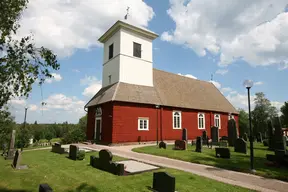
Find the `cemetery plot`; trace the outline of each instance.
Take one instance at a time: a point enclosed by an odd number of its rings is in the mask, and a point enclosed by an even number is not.
[[[114,162],[112,161],[113,157],[112,153],[108,150],[104,149],[99,152],[99,158],[98,158],[94,156],[90,156],[90,165],[95,168],[117,175],[121,176],[126,175],[140,173],[142,172],[154,170],[159,168],[159,167],[140,162],[132,160],[127,160]]]
[[[91,168],[91,166],[86,166],[89,164],[90,158],[86,158],[82,161],[73,161],[66,158],[67,154],[58,154],[50,152],[50,148],[45,150],[25,151],[22,155],[22,159],[21,163],[29,165],[29,169],[18,171],[13,170],[11,166],[12,161],[5,160],[4,158],[0,158],[0,165],[1,169],[0,174],[0,191],[38,191],[41,183],[41,190],[52,190],[57,192],[80,191],[97,191],[101,192],[112,191],[122,192],[149,191],[147,187],[153,188],[153,172],[165,172],[175,178],[175,190],[180,192],[189,191],[194,191],[209,192],[211,187],[216,192],[231,191],[235,192],[242,191],[248,191],[250,190],[226,184],[206,178],[195,175],[185,172],[172,169],[160,168],[162,169],[144,172],[137,174],[133,174],[123,177],[118,176],[98,169]],[[128,159],[126,159],[114,156],[113,161],[118,162],[122,162]],[[98,158],[98,152],[88,152],[86,157],[94,156]],[[164,150],[157,147],[158,150],[165,151],[169,149]],[[207,188],[207,183],[209,183],[209,188]]]

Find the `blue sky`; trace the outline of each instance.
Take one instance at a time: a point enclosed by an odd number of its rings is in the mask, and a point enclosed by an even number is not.
[[[129,19],[159,34],[158,38],[154,40],[153,63],[155,68],[182,75],[191,75],[201,80],[209,81],[213,73],[213,82],[236,108],[247,108],[247,102],[246,91],[242,84],[245,79],[252,79],[255,84],[251,91],[252,99],[255,92],[264,92],[269,100],[278,108],[287,100],[288,89],[288,35],[288,14],[285,10],[286,5],[285,1],[262,1],[258,0],[252,2],[216,0],[213,4],[205,0],[174,0],[168,1],[142,0],[126,0],[120,1],[100,0],[66,1],[54,0],[49,3],[42,0],[33,0],[29,5],[21,21],[22,26],[18,34],[23,35],[32,30],[35,35],[35,45],[43,45],[51,49],[59,56],[60,70],[55,72],[55,78],[47,81],[42,87],[43,95],[43,101],[47,102],[47,106],[42,107],[41,88],[35,83],[32,93],[28,99],[22,98],[15,98],[10,102],[11,110],[17,122],[24,122],[24,106],[28,107],[27,121],[31,123],[36,120],[42,123],[67,122],[76,123],[85,113],[83,108],[86,103],[101,87],[103,50],[97,39],[113,24],[124,17],[126,6],[130,7]]]

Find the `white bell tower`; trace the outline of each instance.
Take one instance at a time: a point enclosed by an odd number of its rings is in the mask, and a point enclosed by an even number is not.
[[[122,82],[132,84],[148,86],[153,86],[153,48],[152,41],[159,36],[157,34],[144,28],[140,27],[127,23],[127,21],[121,21],[119,20],[99,38],[99,41],[104,44],[104,56],[103,60],[102,83],[102,87],[105,87],[111,84],[118,82]]]

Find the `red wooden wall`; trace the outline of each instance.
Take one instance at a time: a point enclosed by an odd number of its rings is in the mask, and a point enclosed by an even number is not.
[[[173,119],[172,115],[173,109],[181,111],[182,121],[182,128],[187,128],[188,132],[188,139],[194,139],[198,136],[201,136],[204,129],[198,129],[198,112],[202,112],[205,113],[205,129],[207,132],[209,137],[211,138],[210,131],[210,127],[214,125],[214,113],[207,111],[201,111],[185,109],[178,109],[166,107],[162,109],[156,109],[154,105],[147,105],[127,103],[122,103],[118,102],[113,104],[113,108],[112,143],[131,142],[137,142],[140,135],[142,141],[155,141],[157,133],[156,134],[157,126],[157,112],[158,114],[158,136],[159,140],[172,140],[181,139],[182,129],[173,129],[172,126]],[[220,113],[216,112],[221,115],[221,129],[219,129],[219,136],[227,136],[228,117],[228,113]],[[149,117],[149,131],[138,131],[138,117]],[[238,126],[238,117],[234,114],[235,119]]]

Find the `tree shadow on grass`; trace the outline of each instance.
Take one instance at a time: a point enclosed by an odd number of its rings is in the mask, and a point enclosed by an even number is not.
[[[83,183],[80,185],[75,189],[73,190],[69,190],[65,192],[96,192],[100,191],[95,187],[87,184],[87,183]]]
[[[190,161],[190,162],[194,163],[210,165],[211,167],[206,168],[207,170],[214,171],[223,171],[223,169],[234,171],[247,173],[251,173],[250,168],[250,160],[249,156],[245,157],[246,156],[236,156],[232,154],[230,159],[218,158],[217,158],[211,154],[207,155],[203,156],[193,156]],[[270,167],[266,165],[267,161],[265,158],[261,157],[255,157],[254,155],[254,164],[256,171],[259,170],[256,174],[263,177],[273,178],[278,179],[284,181],[288,181],[288,175],[286,170],[288,170],[287,168],[283,167],[279,168],[275,167]]]
[[[1,187],[0,186],[0,191],[3,192],[33,192],[31,191],[25,190],[15,189],[17,190],[12,189],[8,189]]]

